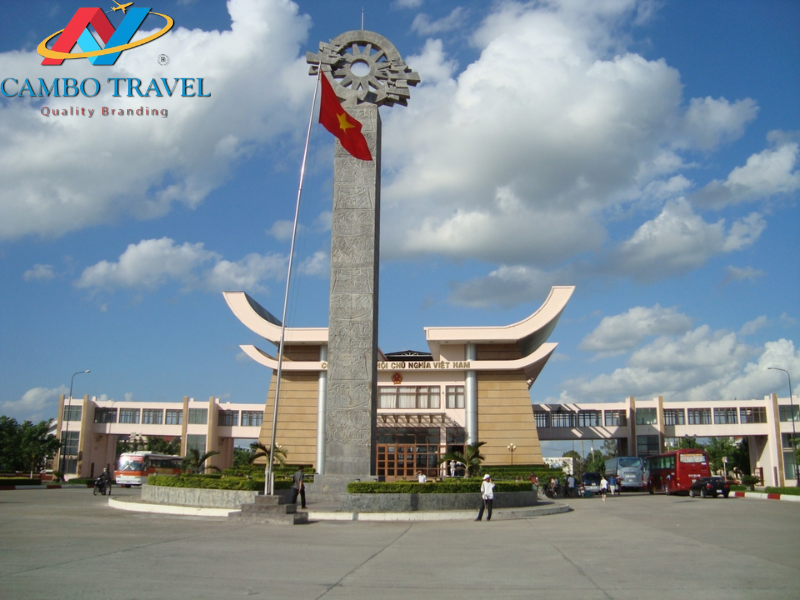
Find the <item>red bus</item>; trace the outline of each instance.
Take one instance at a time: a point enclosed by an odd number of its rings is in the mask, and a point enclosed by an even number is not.
[[[139,451],[137,452],[127,452],[120,455],[114,475],[117,484],[127,487],[146,483],[148,475],[153,474],[175,476],[182,474],[182,458],[178,456],[163,455],[148,451]]]
[[[644,478],[647,483],[647,488],[650,494],[660,491],[669,494],[688,491],[694,481],[699,478],[710,476],[708,453],[700,449],[680,449],[655,456],[650,456],[645,459],[645,471]]]

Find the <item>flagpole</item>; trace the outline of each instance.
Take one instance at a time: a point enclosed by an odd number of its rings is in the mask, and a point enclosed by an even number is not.
[[[265,495],[274,495],[274,484],[272,474],[273,459],[276,446],[276,434],[277,414],[283,363],[287,311],[289,292],[289,286],[291,277],[295,242],[299,216],[299,212],[311,131],[313,122],[313,116],[322,69],[320,64],[318,68],[318,77],[315,87],[309,119],[301,168],[299,185],[297,194],[295,216],[293,225],[288,263],[288,267],[282,316],[277,369],[276,375],[277,379],[275,388],[270,451],[265,480]]]

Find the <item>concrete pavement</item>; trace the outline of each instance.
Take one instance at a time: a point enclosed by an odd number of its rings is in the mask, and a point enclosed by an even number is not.
[[[630,494],[621,498],[573,500],[571,513],[517,520],[392,522],[322,522],[292,527],[230,523],[227,519],[144,514],[114,510],[88,489],[84,492],[0,491],[0,597],[5,599],[72,598],[234,598],[246,596],[301,599],[490,598],[627,599],[684,597],[780,599],[800,597],[800,505],[793,503]],[[137,495],[139,490],[119,490],[120,495]]]

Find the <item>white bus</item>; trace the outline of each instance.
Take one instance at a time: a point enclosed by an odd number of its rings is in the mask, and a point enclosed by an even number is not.
[[[140,485],[147,482],[148,475],[152,474],[177,476],[182,473],[181,464],[183,459],[179,456],[163,455],[148,451],[139,451],[137,452],[125,452],[120,455],[115,472],[115,480],[117,484],[127,487],[134,485]]]
[[[617,478],[617,484],[620,489],[629,488],[644,489],[646,485],[644,469],[644,459],[637,457],[616,457],[605,461],[605,473],[606,477],[613,475]]]

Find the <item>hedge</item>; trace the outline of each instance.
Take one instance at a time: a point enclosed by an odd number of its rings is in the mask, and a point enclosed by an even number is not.
[[[149,475],[147,485],[170,487],[251,491],[260,491],[264,489],[265,483],[264,479],[253,479],[234,477],[210,477],[206,475],[184,475],[175,477],[167,476]],[[274,488],[278,490],[291,488],[292,480],[276,480]]]
[[[367,494],[371,493],[424,494],[479,493],[482,480],[478,478],[465,479],[461,478],[453,478],[438,482],[430,482],[422,484],[417,482],[406,481],[386,482],[350,482],[347,487],[348,493],[354,493]],[[532,490],[530,482],[509,482],[501,481],[495,483],[495,492],[520,492]]]
[[[521,479],[527,481],[531,472],[535,473],[541,482],[547,481],[550,477],[554,477],[558,479],[564,477],[564,471],[559,468],[553,469],[545,465],[525,465],[503,466],[492,466],[484,465],[482,469],[482,473],[490,473],[494,481],[501,480],[510,480]]]
[[[18,486],[37,485],[41,485],[42,481],[38,478],[32,479],[28,478],[16,477],[10,477],[6,478],[0,478],[0,487],[9,486]]]
[[[796,487],[766,487],[765,489],[766,493],[776,494],[791,495],[800,495],[800,488]]]

